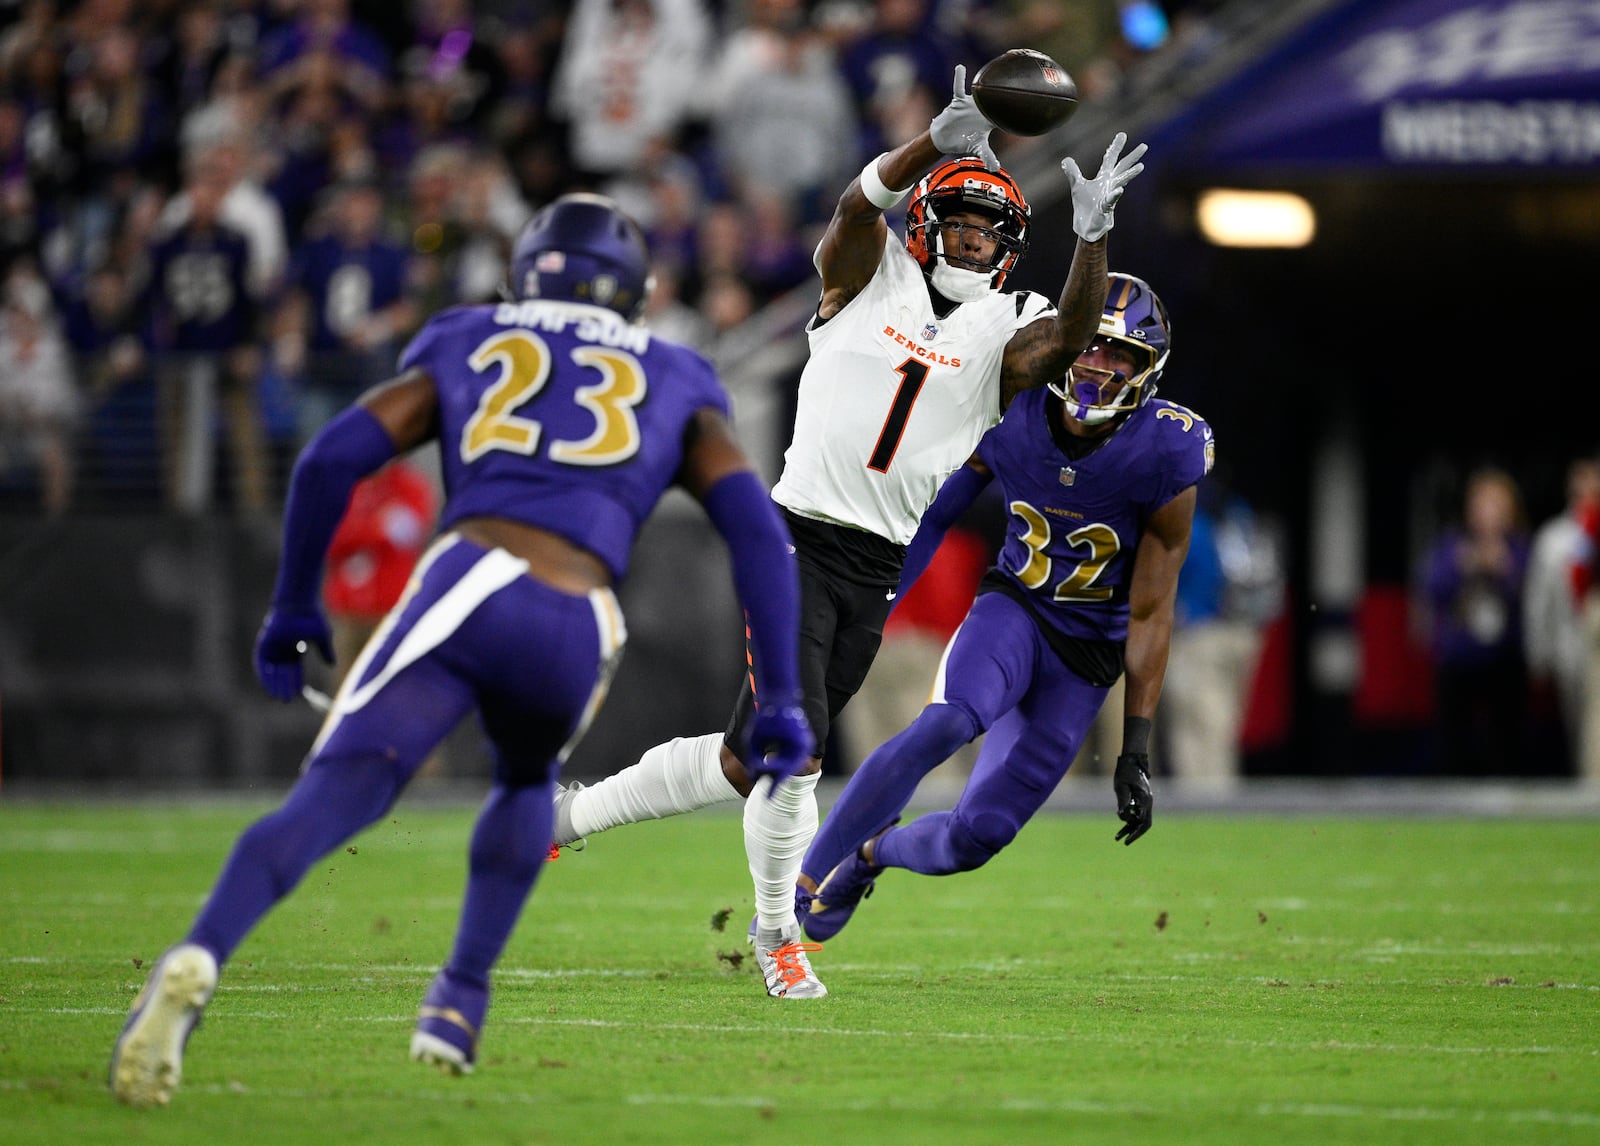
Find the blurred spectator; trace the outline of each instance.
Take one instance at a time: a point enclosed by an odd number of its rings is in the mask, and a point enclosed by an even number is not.
[[[464,305],[497,300],[514,240],[533,213],[498,159],[480,152],[457,177],[456,210],[461,226],[462,239],[452,278],[457,299]]]
[[[380,107],[386,96],[390,71],[389,53],[378,36],[351,16],[349,0],[297,0],[293,21],[267,34],[260,48],[261,72],[276,93],[302,83],[305,72],[331,66],[343,87],[368,107]]]
[[[486,129],[491,139],[501,143],[532,139],[547,131],[551,75],[560,46],[563,22],[555,4],[549,3],[533,15],[505,26],[496,41],[502,88],[500,98],[487,109]]]
[[[1523,750],[1528,686],[1521,639],[1521,601],[1529,550],[1520,492],[1513,478],[1503,470],[1486,467],[1469,475],[1464,500],[1463,526],[1445,532],[1434,545],[1425,565],[1424,588],[1432,617],[1441,770],[1446,774],[1477,776],[1517,772],[1527,764]]]
[[[743,7],[743,19],[727,29],[718,41],[704,81],[697,88],[698,112],[707,119],[733,99],[733,93],[749,80],[777,69],[788,53],[788,42],[805,29],[807,4],[803,0],[749,0]]]
[[[444,122],[462,127],[478,139],[487,136],[491,114],[505,93],[507,81],[501,53],[487,41],[469,0],[428,0],[413,4],[415,33],[413,42],[400,57],[399,71],[406,83],[424,83],[435,93]]]
[[[681,266],[674,262],[657,262],[652,269],[653,285],[647,302],[644,323],[651,331],[660,337],[686,345],[705,353],[712,340],[712,325],[701,312],[683,301],[681,295]]]
[[[81,187],[94,192],[141,177],[153,177],[171,168],[174,160],[175,125],[160,90],[142,68],[140,38],[134,30],[114,23],[95,28],[95,37],[82,41],[78,51],[87,61],[68,81],[67,114],[82,142],[82,164],[78,172]]]
[[[402,338],[414,328],[419,314],[407,295],[407,251],[382,234],[384,200],[375,182],[359,181],[336,187],[329,196],[328,221],[299,247],[293,263],[275,351],[277,365],[287,376],[303,376],[306,385],[300,403],[300,437],[305,439],[377,378],[388,376]]]
[[[323,596],[331,627],[337,679],[341,684],[384,617],[401,598],[414,569],[432,535],[439,508],[439,490],[415,464],[400,457],[358,483],[327,551]],[[420,767],[419,774],[434,775],[443,770],[443,746],[434,750]]]
[[[727,201],[707,205],[702,210],[696,235],[695,266],[701,279],[707,281],[720,275],[743,277],[747,269],[749,220],[742,204],[737,201]],[[697,295],[701,289],[698,284],[694,288]]]
[[[211,164],[199,163],[186,186],[184,221],[161,235],[150,250],[147,301],[149,337],[159,383],[165,480],[170,506],[193,513],[210,509],[214,498],[212,424],[214,408],[220,394],[234,466],[235,494],[239,506],[250,513],[265,511],[269,507],[267,454],[257,395],[256,302],[250,287],[250,246],[244,235],[223,221],[226,174]]]
[[[653,258],[679,267],[680,278],[691,277],[691,271],[697,261],[700,221],[705,205],[700,178],[694,164],[681,157],[666,159],[651,169],[649,191],[651,210],[635,215],[645,229]]]
[[[340,84],[336,61],[330,53],[317,53],[299,73],[302,82],[279,95],[272,107],[271,171],[264,184],[283,212],[286,232],[293,237],[299,235],[325,189],[336,180],[335,163],[350,158],[340,150],[351,131],[365,139],[373,134],[374,111],[349,97]]]
[[[1574,590],[1572,568],[1588,545],[1584,522],[1600,512],[1600,459],[1585,457],[1571,462],[1567,474],[1566,505],[1562,513],[1541,525],[1534,537],[1523,600],[1524,647],[1535,696],[1551,695],[1558,711],[1568,753],[1574,755],[1580,750],[1588,682],[1589,641],[1583,620],[1584,600]]]
[[[701,0],[575,0],[555,79],[552,109],[568,124],[571,159],[586,176],[595,180],[641,169],[654,146],[673,139],[695,110],[698,89],[706,74],[705,62],[711,29],[709,17]]]
[[[246,239],[248,258],[247,280],[252,297],[269,300],[279,290],[288,259],[287,234],[279,204],[260,184],[251,169],[254,148],[242,125],[231,113],[224,113],[191,140],[186,158],[188,178],[185,187],[172,197],[161,215],[162,225],[179,228],[190,219],[193,188],[196,183],[222,188],[219,221]]]
[[[399,601],[418,559],[426,548],[439,509],[439,495],[432,482],[414,463],[400,457],[358,484],[328,549],[323,595],[332,626],[336,666],[341,677],[348,671],[386,613]]]
[[[38,506],[51,517],[63,513],[71,502],[74,476],[71,437],[80,409],[67,348],[54,324],[48,287],[35,271],[18,265],[5,278],[0,316],[0,488],[34,491]]]
[[[409,199],[403,211],[411,230],[410,289],[421,313],[432,313],[458,301],[454,280],[455,261],[466,239],[458,217],[457,182],[470,161],[470,154],[463,146],[435,145],[419,153],[409,170]]]
[[[750,318],[756,310],[757,300],[747,281],[737,273],[719,272],[711,275],[703,284],[700,292],[699,309],[709,324],[712,341],[729,332]]]
[[[220,7],[216,0],[186,0],[178,15],[171,35],[155,43],[156,57],[151,66],[151,72],[162,93],[163,100],[179,119],[209,101],[214,81],[231,47]]]
[[[109,262],[58,290],[58,306],[64,333],[73,358],[79,388],[87,408],[80,436],[80,469],[86,493],[91,483],[100,502],[161,504],[160,451],[157,439],[154,385],[140,332],[136,295],[125,271],[117,263]]]
[[[909,100],[932,100],[936,109],[948,101],[954,64],[968,62],[968,81],[985,60],[967,61],[958,58],[958,46],[930,16],[930,0],[874,0],[872,25],[842,51],[839,68],[851,91],[863,126],[860,147],[864,156],[875,155],[898,144],[885,136],[881,124],[894,118]]]
[[[1586,641],[1587,687],[1584,698],[1582,724],[1577,747],[1580,775],[1590,783],[1600,783],[1600,505],[1590,504],[1580,515],[1581,532],[1569,569],[1571,591],[1578,608]]]
[[[812,252],[821,237],[819,232],[811,243],[803,242],[801,229],[797,224],[793,202],[769,188],[753,188],[746,196],[747,215],[745,276],[756,295],[764,304],[813,278]]]
[[[821,35],[808,27],[799,29],[784,40],[772,67],[734,80],[711,119],[723,183],[747,201],[764,192],[786,199],[796,219],[804,223],[824,221],[832,215],[837,190],[859,170],[861,161],[857,120],[847,88],[839,74],[831,48]]]
[[[58,308],[81,388],[91,400],[102,398],[138,374],[146,362],[140,338],[136,300],[123,270],[114,263],[106,263],[86,276],[75,289],[63,289],[58,296]]]
[[[36,259],[40,239],[37,214],[37,199],[30,171],[25,134],[27,125],[22,105],[13,99],[0,97],[0,275],[21,258]]]
[[[1277,594],[1262,595],[1278,583],[1271,547],[1246,504],[1228,494],[1226,486],[1215,476],[1201,488],[1191,532],[1190,547],[1179,577],[1170,652],[1157,725],[1166,772],[1190,784],[1226,790],[1241,776],[1240,729],[1251,680],[1260,653],[1263,625],[1276,612]]]

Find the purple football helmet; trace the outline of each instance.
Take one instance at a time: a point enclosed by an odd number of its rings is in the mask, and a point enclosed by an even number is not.
[[[510,262],[507,293],[515,299],[551,299],[584,302],[606,307],[633,321],[641,315],[651,286],[648,245],[641,229],[613,200],[592,193],[570,193],[553,200],[530,220],[516,241]]]
[[[1155,395],[1159,378],[1167,362],[1170,346],[1170,324],[1165,306],[1144,280],[1124,273],[1112,271],[1099,329],[1090,346],[1109,341],[1132,351],[1140,364],[1131,378],[1073,363],[1063,379],[1050,383],[1050,389],[1066,403],[1067,412],[1076,419],[1092,426],[1138,408]]]

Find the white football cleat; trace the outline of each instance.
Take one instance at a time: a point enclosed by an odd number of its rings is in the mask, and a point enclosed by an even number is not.
[[[213,955],[197,945],[183,944],[168,951],[156,965],[136,1000],[115,1047],[110,1068],[110,1086],[117,1099],[136,1108],[167,1104],[180,1083],[184,1048],[216,986],[219,971]]]
[[[568,848],[574,851],[583,851],[587,840],[574,832],[570,807],[573,796],[585,787],[581,782],[574,781],[567,784],[558,783],[553,797],[555,814],[552,837],[552,845],[559,848]]]
[[[829,993],[811,967],[806,953],[822,950],[822,944],[802,942],[800,927],[796,924],[786,931],[758,930],[754,946],[758,964],[764,976],[767,993],[772,997],[792,999],[824,998]]]
[[[409,1050],[409,1056],[412,1061],[434,1066],[453,1075],[465,1075],[473,1072],[475,1064],[465,1051],[442,1038],[424,1031],[414,1031]]]

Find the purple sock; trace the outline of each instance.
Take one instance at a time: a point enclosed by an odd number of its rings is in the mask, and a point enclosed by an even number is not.
[[[546,861],[553,825],[553,780],[541,784],[513,787],[498,785],[492,789],[476,823],[469,852],[469,875],[455,944],[447,969],[453,975],[470,983],[487,985],[490,969],[498,958]]]
[[[291,891],[315,862],[380,818],[390,809],[403,784],[393,763],[372,759],[327,761],[313,766],[295,785],[280,808],[255,822],[241,835],[185,941],[207,948],[222,965],[252,928],[281,899]]]
[[[871,753],[849,781],[823,822],[802,864],[802,872],[820,883],[837,864],[904,810],[924,776],[977,734],[973,719],[962,709],[945,703],[927,706],[912,724]]]

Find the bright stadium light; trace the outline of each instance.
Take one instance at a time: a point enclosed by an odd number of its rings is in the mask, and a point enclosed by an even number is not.
[[[1307,245],[1315,235],[1316,223],[1314,210],[1307,200],[1294,193],[1227,189],[1213,189],[1201,192],[1197,204],[1197,218],[1202,233],[1209,242],[1219,246],[1295,248]]]

